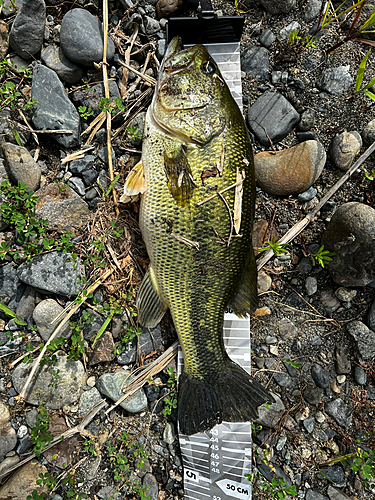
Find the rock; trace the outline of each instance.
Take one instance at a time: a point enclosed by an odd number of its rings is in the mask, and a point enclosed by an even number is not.
[[[355,339],[360,360],[367,361],[372,361],[375,357],[375,332],[371,330],[363,323],[359,321],[355,320],[347,325],[347,329],[349,333]]]
[[[257,283],[258,289],[258,294],[264,293],[270,289],[272,282],[272,278],[263,271],[258,272],[258,279]]]
[[[63,469],[70,463],[70,458],[74,452],[78,444],[79,437],[76,435],[69,439],[65,439],[60,443],[58,443],[48,450],[43,452],[43,456],[55,467]],[[48,430],[52,434],[53,438],[59,436],[67,430],[68,428],[63,417],[55,414],[52,414]],[[57,455],[57,458],[52,458]]]
[[[11,262],[0,268],[0,288],[1,292],[10,298],[7,304],[10,309],[15,309],[19,302],[23,294],[24,289],[18,277],[17,272],[17,268],[15,264]],[[4,302],[3,297],[0,301]]]
[[[6,162],[6,168],[11,179],[18,183],[19,181],[26,185],[29,190],[35,191],[39,188],[41,175],[41,170],[32,157],[26,148],[10,143],[3,143],[2,146]]]
[[[104,147],[100,149],[98,153],[98,157],[101,161],[107,165],[108,165],[108,154],[107,147]],[[111,149],[111,153],[112,161],[113,163],[115,162],[115,158],[116,156],[113,147]]]
[[[93,111],[93,115],[89,119],[94,118],[99,115],[103,111],[98,108],[98,106],[101,102],[101,98],[105,98],[105,92],[103,82],[98,84],[94,85],[87,91],[78,90],[73,93],[73,101],[80,105],[89,108],[91,107]],[[115,98],[120,98],[120,93],[117,85],[115,81],[109,79],[108,83],[109,93],[109,98],[111,102],[115,102]],[[93,155],[86,155],[91,157]]]
[[[346,406],[345,402],[340,398],[330,401],[325,404],[325,413],[329,416],[339,425],[344,428],[348,428],[351,422],[351,413],[350,409]]]
[[[84,157],[76,160],[71,161],[69,165],[69,170],[72,174],[76,175],[80,175],[84,172],[95,167],[96,156],[94,155],[86,154]]]
[[[250,129],[261,143],[266,146],[270,145],[269,138],[274,145],[279,142],[288,135],[300,119],[300,116],[294,108],[283,95],[275,92],[270,92],[261,95],[249,109],[247,118],[247,122]]]
[[[365,286],[375,279],[375,254],[373,248],[373,243],[375,239],[375,210],[367,205],[355,202],[351,202],[341,205],[333,215],[331,220],[323,236],[322,241],[326,250],[336,253],[332,262],[329,262],[328,267],[335,282],[346,287],[357,286]]]
[[[368,311],[366,321],[368,326],[371,330],[375,331],[375,300],[374,300],[371,305]]]
[[[44,475],[47,471],[45,466],[40,464],[37,460],[32,460],[14,471],[6,483],[2,486],[0,486],[0,500],[7,500],[11,499],[16,500],[26,499],[28,495],[32,495],[33,490],[37,490],[40,494],[44,493],[47,497],[48,490],[46,486],[36,484],[36,481],[39,477],[39,473]]]
[[[345,302],[350,302],[354,299],[357,294],[357,290],[351,290],[343,287],[340,287],[335,291],[335,295],[340,301]]]
[[[67,83],[75,83],[79,81],[83,76],[83,72],[79,65],[75,64],[67,58],[61,48],[55,45],[49,45],[41,51],[41,58],[45,65],[52,70],[54,70],[60,79],[61,80]]]
[[[147,36],[148,35],[153,35],[160,31],[160,26],[159,22],[155,19],[151,17],[146,15],[143,19],[144,19],[144,23]]]
[[[354,80],[349,71],[350,65],[331,68],[329,68],[323,71],[323,72],[316,84],[317,87],[322,90],[330,93],[334,95],[338,95],[344,93],[352,87]]]
[[[27,286],[21,298],[16,310],[16,314],[19,319],[26,320],[31,323],[32,314],[35,307],[35,301],[36,293],[33,287]]]
[[[297,4],[295,0],[257,0],[257,3],[260,5],[268,12],[275,15],[281,14],[288,13],[295,8]],[[247,2],[244,3],[247,4]]]
[[[76,177],[70,177],[68,181],[69,186],[75,191],[78,195],[85,196],[85,186],[83,182],[80,178]]]
[[[127,136],[127,140],[128,140],[130,144],[136,148],[141,146],[144,132],[144,126],[145,122],[146,114],[145,112],[142,112],[138,114],[130,121],[128,128],[132,127],[136,129],[136,133],[132,136],[128,134]]]
[[[38,198],[36,206],[36,215],[43,219],[47,219],[51,227],[55,227],[63,231],[74,231],[74,229],[86,224],[90,216],[90,212],[87,203],[80,198],[76,193],[64,184],[51,183],[38,190],[35,194]]]
[[[245,72],[247,76],[252,76],[258,81],[264,81],[268,79],[269,75],[269,52],[266,48],[262,47],[247,46],[241,53],[241,69]]]
[[[324,479],[328,478],[328,480],[333,482],[334,484],[341,485],[345,484],[345,474],[343,469],[340,465],[336,464],[331,466],[325,467],[323,467],[319,470],[322,471],[317,473],[317,477],[320,479]]]
[[[266,28],[262,31],[262,32],[259,38],[259,42],[266,48],[269,49],[274,41],[276,40],[276,36],[270,29]],[[268,74],[268,69],[267,72]]]
[[[1,110],[0,111],[0,145],[6,142],[10,142],[16,144],[14,133],[14,128],[18,132],[22,144],[26,144],[30,137],[30,133],[21,128],[21,126],[18,122],[11,119],[10,110],[6,108]],[[1,181],[7,180],[7,174],[6,174],[2,159],[0,159],[1,168],[0,173]],[[6,178],[3,178],[5,174]]]
[[[123,390],[131,383],[133,379],[130,375],[130,373],[124,370],[120,370],[114,373],[106,373],[100,376],[96,384],[97,387],[100,392],[114,401],[117,401],[123,394]],[[139,413],[147,409],[147,399],[142,387],[133,395],[125,399],[120,405],[123,408],[130,413]]]
[[[346,495],[340,491],[336,489],[330,484],[329,485],[327,491],[327,493],[329,497],[330,500],[350,500],[350,498]]]
[[[82,417],[86,416],[91,409],[98,403],[103,399],[96,387],[94,387],[87,391],[83,391],[81,395],[79,400],[78,411],[78,416]]]
[[[306,492],[305,500],[330,500],[324,495],[323,495],[315,490],[309,489]]]
[[[336,373],[340,375],[343,374],[350,374],[351,372],[351,363],[342,346],[337,346],[336,348],[335,365]]]
[[[86,381],[87,377],[82,363],[79,361],[68,360],[66,354],[62,351],[56,351],[57,362],[53,365],[53,369],[59,374],[59,379],[56,381],[51,372],[51,367],[47,364],[38,368],[27,390],[25,398],[26,402],[38,406],[46,401],[46,406],[51,409],[60,409],[75,402],[79,399],[82,388]],[[20,393],[22,389],[33,364],[21,364],[16,367],[13,373],[12,379],[15,390]],[[52,387],[52,382],[56,382]]]
[[[118,364],[123,365],[127,365],[136,361],[137,355],[137,339],[133,339],[133,341],[131,342],[126,343],[121,354],[117,355],[116,359]]]
[[[306,5],[305,7],[305,11],[304,18],[307,24],[308,23],[309,23],[318,17],[322,4],[321,5],[321,0],[309,0]]]
[[[53,332],[66,315],[66,313],[61,317],[59,321],[51,325],[51,322],[63,311],[63,307],[58,304],[54,299],[45,299],[38,304],[35,308],[33,312],[33,318],[37,328],[39,334],[45,342],[48,340]],[[71,334],[71,330],[68,322],[62,329],[59,334],[59,336],[64,336],[65,338],[69,338]]]
[[[336,167],[340,168],[341,170],[346,171],[350,168],[355,158],[358,154],[362,146],[362,139],[359,133],[355,131],[349,132],[346,131],[334,137],[330,145],[330,156],[332,160]]]
[[[326,290],[322,292],[320,297],[322,304],[325,308],[327,310],[328,314],[331,314],[339,308],[341,304],[340,303],[336,296],[335,296],[328,290]]]
[[[314,109],[310,108],[308,108],[302,113],[300,121],[298,124],[298,129],[301,131],[307,131],[311,129],[314,126],[316,113]]]
[[[284,405],[280,398],[276,394],[272,394],[275,400],[275,403],[270,404],[268,409],[263,405],[258,408],[259,417],[256,421],[256,423],[267,427],[274,428],[282,417],[284,413],[285,409]]]
[[[310,434],[313,432],[314,428],[315,418],[313,417],[309,417],[303,420],[303,425],[307,432]]]
[[[17,443],[17,436],[16,432],[12,426],[10,420],[10,413],[7,407],[1,402],[0,403],[0,458],[0,462],[2,461],[7,453],[14,449]]]
[[[183,0],[159,0],[156,5],[156,11],[157,17],[159,20],[163,18],[169,17],[172,14],[183,7]]]
[[[158,500],[158,494],[159,490],[158,483],[154,476],[152,474],[148,473],[143,477],[143,486],[148,487],[148,489],[146,493],[146,495],[151,497],[151,500]]]
[[[307,277],[305,282],[305,286],[306,292],[308,296],[314,295],[317,291],[318,288],[317,283],[317,279],[314,277]]]
[[[9,37],[9,43],[15,52],[25,59],[29,59],[38,52],[39,52],[42,46],[45,26],[46,9],[44,0],[23,0],[12,26]]]
[[[322,389],[329,387],[330,381],[330,377],[328,372],[318,364],[315,362],[312,366],[311,371],[311,375],[316,386]]]
[[[71,61],[91,67],[94,62],[98,63],[102,61],[103,51],[103,31],[102,24],[99,19],[91,14],[87,9],[76,8],[67,12],[62,20],[60,34],[60,42],[62,49],[66,55]],[[115,47],[112,39],[108,36],[107,57],[107,61],[112,61],[115,51]]]
[[[84,326],[83,335],[84,335],[84,339],[89,341],[98,331],[101,328],[105,321],[105,317],[95,311],[89,311],[90,321],[90,322]]]
[[[26,261],[21,264],[18,269],[17,274],[21,281],[39,290],[69,297],[77,295],[81,288],[79,280],[85,275],[85,270],[83,265],[78,260],[74,260],[71,253],[53,252],[34,257],[32,261]]]
[[[67,96],[63,85],[55,72],[45,66],[40,65],[34,69],[32,82],[31,97],[36,99],[37,103],[33,110],[33,121],[35,128],[43,130],[72,130],[71,134],[52,134],[52,138],[65,147],[72,147],[80,145],[80,117],[76,109]]]
[[[111,361],[115,359],[115,346],[113,338],[111,332],[106,331],[96,340],[95,345],[86,349],[86,352],[88,357],[89,365],[92,366],[100,363],[107,362]]]
[[[34,426],[37,420],[38,416],[38,410],[33,408],[26,412],[26,422],[29,428],[32,429]]]
[[[166,443],[172,445],[176,438],[176,433],[173,424],[169,422],[167,422],[164,429],[163,434],[163,439]]]
[[[369,122],[364,128],[362,132],[362,136],[363,140],[366,145],[371,145],[375,140],[375,119]]]
[[[279,322],[279,333],[283,340],[291,339],[292,338],[296,337],[298,333],[297,329],[293,323],[287,318],[282,318]]]
[[[322,399],[323,393],[322,389],[321,389],[310,383],[306,387],[303,391],[303,397],[307,402],[311,404],[316,405],[320,403]]]
[[[20,462],[20,458],[16,455],[14,455],[4,459],[0,464],[0,475],[8,469],[9,469],[15,465]]]
[[[280,478],[284,479],[288,488],[290,486],[292,484],[290,479],[279,466],[274,464],[270,465],[271,464],[264,464],[262,463],[257,465],[257,467],[259,471],[268,481],[272,481],[275,475]]]
[[[309,189],[298,195],[298,201],[301,203],[306,203],[312,200],[317,194],[317,189],[313,187],[310,187]]]
[[[274,375],[274,379],[277,384],[281,387],[286,388],[293,388],[295,385],[295,381],[287,374],[283,372],[275,372]]]
[[[2,20],[0,20],[0,60],[4,59],[8,51],[9,45],[9,38],[8,27],[6,22]]]
[[[354,376],[355,380],[358,385],[366,385],[367,381],[367,375],[364,369],[361,367],[357,365],[354,368]]]
[[[326,154],[323,147],[319,141],[307,141],[285,150],[274,152],[262,152],[255,155],[254,162],[257,185],[269,194],[285,196],[292,194],[297,194],[305,191],[317,180],[321,173],[325,164],[326,158]]]
[[[279,37],[282,40],[287,41],[288,39],[290,34],[294,31],[295,31],[299,32],[301,25],[296,21],[292,21],[291,23],[282,29],[280,30]]]

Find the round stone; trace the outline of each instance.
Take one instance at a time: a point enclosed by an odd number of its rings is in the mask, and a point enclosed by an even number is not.
[[[350,168],[355,158],[358,154],[362,146],[362,139],[360,135],[357,131],[347,132],[345,131],[333,138],[330,147],[330,156],[332,160],[336,167],[340,168],[341,170],[346,171]]]

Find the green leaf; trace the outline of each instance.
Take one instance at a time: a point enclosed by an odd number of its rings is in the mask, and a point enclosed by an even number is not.
[[[363,90],[363,93],[368,96],[368,97],[374,101],[375,101],[375,94],[367,90]]]
[[[16,318],[16,314],[9,308],[4,304],[0,302],[0,308],[6,315],[11,317],[12,318]]]
[[[371,51],[371,49],[369,49],[367,53],[362,60],[359,67],[356,79],[355,91],[356,89],[357,93],[360,89],[362,83],[363,77],[364,72],[367,60],[369,55]]]
[[[115,311],[113,310],[112,310],[109,315],[106,319],[102,326],[99,330],[92,345],[94,346],[96,342],[104,332],[106,329],[111,320],[114,315]]]
[[[116,183],[120,177],[120,174],[117,174],[115,178],[113,180],[108,188],[108,189],[105,194],[105,197],[109,197],[108,196]]]
[[[18,132],[15,128],[13,128],[13,132],[15,139],[17,143],[20,147],[23,147],[23,145]]]
[[[14,317],[14,322],[18,325],[23,326],[27,326],[27,322],[24,321],[16,317]]]

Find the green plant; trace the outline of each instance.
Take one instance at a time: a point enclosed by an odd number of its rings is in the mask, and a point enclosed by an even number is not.
[[[131,139],[142,139],[142,135],[138,129],[133,125],[131,125],[126,128],[128,134]]]
[[[369,49],[367,53],[362,60],[359,67],[357,74],[355,87],[355,91],[359,93],[359,92],[363,93],[368,96],[368,97],[374,101],[375,101],[375,94],[369,90],[371,87],[375,85],[375,78],[374,78],[367,84],[363,87],[361,88],[363,77],[367,60],[371,51],[371,49]]]
[[[26,326],[27,324],[26,322],[18,318],[14,312],[4,304],[1,301],[0,304],[0,309],[8,316],[13,319],[16,324],[22,326]]]
[[[366,169],[364,169],[364,179],[362,180],[366,179],[370,180],[372,183],[375,179],[375,169],[373,169],[372,168],[371,173],[368,173]]]
[[[144,466],[144,461],[149,457],[143,445],[138,442],[138,440],[132,440],[129,434],[123,431],[120,435],[120,439],[125,445],[128,450],[132,450],[132,454],[133,458],[139,459],[137,466],[138,469]]]
[[[324,245],[322,245],[317,252],[311,254],[310,257],[314,266],[317,262],[323,269],[327,263],[333,260],[332,257],[336,254],[333,252],[329,252],[328,250],[324,250]]]
[[[177,377],[174,371],[174,367],[167,368],[167,373],[169,376],[167,383],[170,393],[164,398],[164,402],[166,406],[163,412],[164,415],[170,415],[173,409],[177,409]]]
[[[19,90],[18,91],[19,86],[16,86],[13,81],[5,81],[0,89],[1,101],[1,107],[9,106],[14,109],[18,107],[22,109],[29,109],[36,105],[37,103],[35,99],[25,99]]]
[[[290,245],[287,243],[283,244],[276,240],[275,236],[272,237],[272,242],[268,241],[266,247],[260,249],[259,251],[261,252],[269,250],[273,250],[274,255],[279,255],[282,253],[288,253],[288,250],[285,248]]]
[[[81,480],[77,478],[75,474],[75,470],[73,469],[72,471],[68,473],[67,477],[63,480],[63,484],[67,486],[68,488],[67,493],[67,497],[68,499],[77,500],[82,500],[88,497],[85,493],[79,492],[76,491],[77,487],[77,482],[78,484]]]
[[[122,103],[122,101],[120,97],[116,97],[115,101],[113,102],[108,98],[101,98],[101,100],[98,106],[98,107],[101,111],[108,112],[112,114],[113,113],[117,110],[121,112],[124,112],[126,108],[125,107]]]
[[[45,407],[45,403],[38,407],[38,415],[37,420],[32,430],[31,434],[31,438],[36,457],[39,457],[42,452],[48,444],[50,444],[53,439],[53,437],[49,430],[50,417],[48,416],[48,412]]]
[[[92,107],[80,106],[78,108],[79,115],[86,120],[88,120],[86,119],[94,114],[93,108]]]
[[[302,37],[298,36],[298,31],[299,30],[295,29],[291,31],[288,36],[288,41],[287,43],[292,45],[293,44],[295,40],[300,40],[301,38]]]
[[[294,485],[288,486],[286,482],[283,478],[279,477],[274,473],[274,475],[271,482],[263,481],[259,487],[255,485],[254,481],[260,477],[259,472],[244,475],[248,480],[254,484],[253,489],[262,496],[260,497],[267,500],[272,499],[282,500],[286,499],[288,495],[297,496],[297,493]]]
[[[79,356],[84,353],[84,346],[83,331],[86,325],[92,324],[93,318],[91,313],[83,309],[81,316],[79,320],[70,322],[70,326],[72,330],[72,334],[70,338],[71,342],[70,351],[69,349],[68,359],[78,360]]]
[[[301,364],[296,361],[290,361],[292,360],[287,358],[285,359],[284,360],[286,364],[291,366],[296,369],[299,369],[301,366]]]
[[[94,443],[93,444],[92,440],[85,440],[84,444],[85,450],[91,454],[95,457],[97,456],[97,454]]]

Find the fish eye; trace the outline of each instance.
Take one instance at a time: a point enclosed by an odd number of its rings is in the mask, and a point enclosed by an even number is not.
[[[209,61],[205,62],[207,63],[202,64],[202,65],[201,69],[204,74],[210,75],[215,73],[216,71],[216,66]]]

